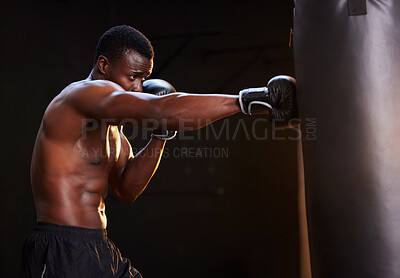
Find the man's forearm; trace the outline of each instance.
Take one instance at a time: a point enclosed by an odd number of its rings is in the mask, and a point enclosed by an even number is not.
[[[183,131],[184,130],[192,130],[200,128],[222,118],[232,115],[241,111],[238,105],[238,96],[215,94],[187,94],[177,93],[164,96],[158,101],[160,109],[160,116],[166,129]]]
[[[138,196],[143,192],[157,169],[164,149],[165,141],[154,138],[152,138],[149,142],[141,151],[136,154],[136,156],[129,161],[121,176],[121,181],[119,185],[118,191],[121,199],[131,202],[135,201]]]

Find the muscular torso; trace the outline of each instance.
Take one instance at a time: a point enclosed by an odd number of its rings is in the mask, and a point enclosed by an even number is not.
[[[31,179],[37,213],[37,221],[64,225],[99,229],[106,227],[105,205],[104,200],[107,196],[109,175],[118,160],[126,163],[131,153],[129,143],[123,135],[119,127],[111,125],[103,125],[98,121],[92,121],[74,109],[66,100],[69,95],[75,93],[75,90],[83,90],[87,81],[82,81],[72,84],[65,89],[51,102],[45,113],[37,136],[33,153],[31,167]]]

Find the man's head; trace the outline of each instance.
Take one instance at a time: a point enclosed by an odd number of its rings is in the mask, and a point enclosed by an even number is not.
[[[142,81],[150,74],[152,70],[154,53],[153,48],[149,40],[141,33],[137,30],[127,25],[119,25],[111,28],[102,35],[99,40],[96,48],[96,52],[94,60],[94,69],[100,74],[100,78],[106,79],[115,82],[128,91],[142,91]]]

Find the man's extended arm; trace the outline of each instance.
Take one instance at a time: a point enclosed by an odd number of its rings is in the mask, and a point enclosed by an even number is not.
[[[229,116],[241,111],[238,105],[238,97],[229,95],[205,95],[197,94],[175,93],[164,96],[157,96],[127,92],[114,92],[103,101],[101,105],[102,114],[109,119],[115,119],[116,123],[120,123],[129,118],[136,120],[139,127],[145,127],[149,128],[149,121],[153,121],[159,124],[157,128],[164,124],[163,128],[171,130],[188,130],[197,129],[202,127],[221,118]]]
[[[148,125],[150,120],[157,123],[159,128],[161,124],[166,124],[166,128],[170,130],[190,130],[200,128],[205,125],[224,117],[240,112],[238,101],[238,96],[213,94],[209,94],[205,95],[197,94],[175,93],[163,96],[155,96],[151,94],[130,92],[123,91],[119,86],[111,82],[99,81],[92,82],[76,91],[67,99],[76,110],[86,117],[99,120],[106,120],[110,124],[118,125],[122,123],[133,124],[139,127],[146,127],[152,129]],[[185,122],[184,126],[181,122]]]
[[[121,87],[112,82],[103,81],[89,81],[68,98],[74,108],[85,116],[99,120],[107,120],[110,124],[119,125],[125,122],[140,127],[150,128],[147,125],[150,120],[157,124],[153,129],[162,127],[167,129],[180,131],[198,129],[221,118],[229,116],[241,111],[246,114],[262,113],[269,114],[274,119],[290,120],[297,115],[297,107],[295,93],[295,80],[287,76],[277,76],[269,81],[267,87],[242,90],[239,95],[174,93],[162,96],[155,96],[151,94],[130,92],[123,91]]]

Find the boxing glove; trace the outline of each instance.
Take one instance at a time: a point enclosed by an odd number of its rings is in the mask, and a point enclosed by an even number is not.
[[[154,94],[155,95],[160,96],[176,92],[175,88],[169,83],[163,80],[159,79],[150,79],[143,82],[143,92],[146,93]],[[154,130],[151,136],[162,140],[169,140],[173,139],[176,135],[177,131],[161,130]]]
[[[145,81],[144,80],[142,88],[144,93],[149,93],[155,95],[160,96],[176,92],[175,88],[169,83],[168,82],[161,79],[149,79]]]
[[[239,92],[239,103],[241,110],[244,114],[269,114],[271,120],[277,120],[283,124],[287,124],[292,119],[297,117],[296,83],[295,79],[289,76],[281,75],[273,78],[269,81],[266,87],[254,88],[245,89]]]

